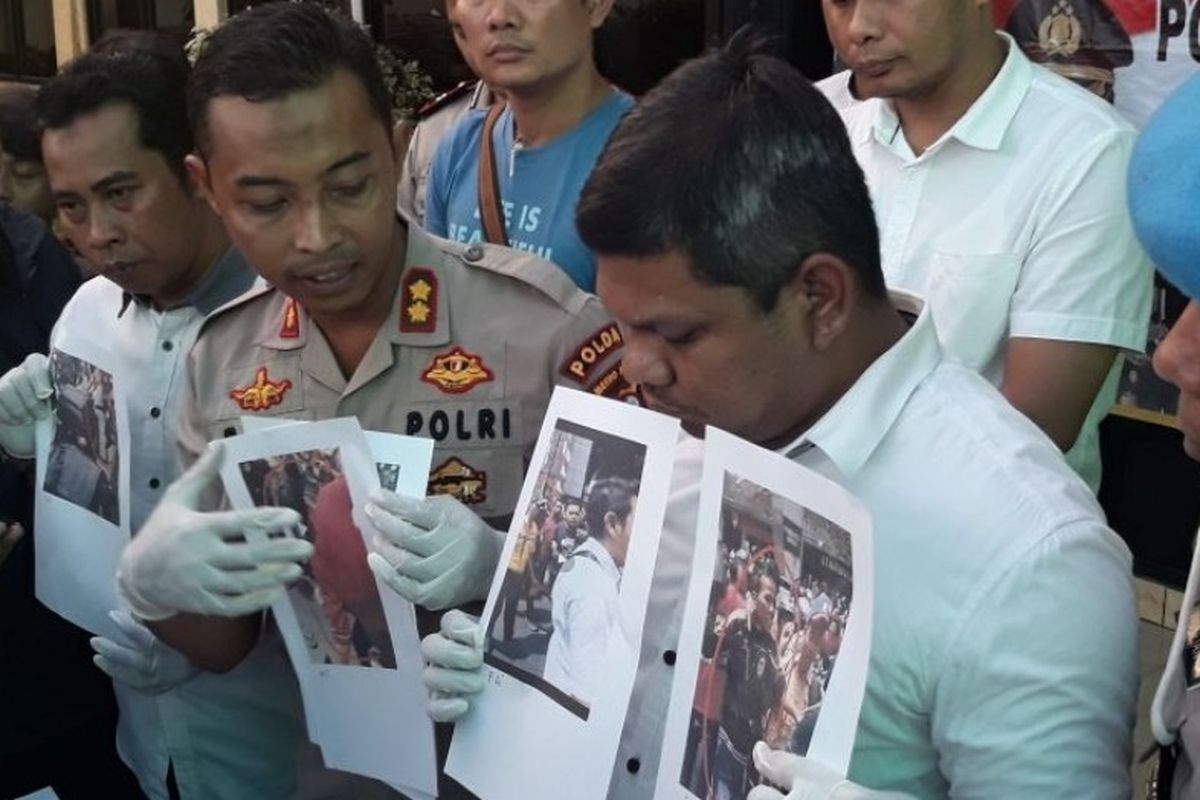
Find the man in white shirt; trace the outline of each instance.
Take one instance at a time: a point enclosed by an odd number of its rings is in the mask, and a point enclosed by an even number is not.
[[[1125,168],[1136,131],[1106,103],[1028,59],[1007,34],[993,31],[991,4],[935,0],[898,4],[883,0],[823,0],[827,28],[838,55],[851,68],[819,84],[841,114],[871,192],[880,231],[884,275],[889,287],[921,294],[930,307],[941,344],[950,356],[979,372],[1053,439],[1094,492],[1099,487],[1100,469],[1097,426],[1116,397],[1120,350],[1141,351],[1146,343],[1152,272],[1134,237],[1123,203]]]
[[[1129,206],[1138,235],[1163,275],[1189,298],[1190,303],[1154,353],[1154,366],[1159,375],[1180,388],[1179,415],[1186,454],[1200,461],[1200,219],[1194,211],[1200,203],[1200,115],[1200,75],[1181,86],[1152,117],[1140,137],[1130,163]],[[1162,745],[1154,798],[1185,800],[1200,791],[1200,679],[1200,638],[1196,633],[1200,596],[1200,550],[1195,551],[1177,628],[1151,711],[1151,723],[1156,740]]]
[[[800,757],[754,745],[755,773],[793,798],[878,797],[881,790],[925,798],[1128,797],[1132,722],[1136,692],[1136,625],[1128,550],[1107,526],[1091,494],[1044,435],[978,375],[945,359],[928,311],[917,298],[885,291],[869,195],[837,114],[800,74],[736,37],[724,50],[684,66],[647,95],[619,125],[582,194],[578,221],[583,240],[599,254],[598,291],[625,336],[623,368],[654,408],[679,417],[690,433],[711,424],[791,458],[846,486],[873,513],[876,574],[872,653],[847,782]],[[692,552],[699,478],[696,448],[682,445],[654,574],[638,671],[607,796],[624,800],[653,797]],[[484,689],[468,625],[453,611],[443,621],[443,634],[426,639],[427,681],[436,692],[429,708],[444,717],[468,711],[464,688]],[[784,796],[765,784],[749,793],[754,800]]]
[[[192,189],[182,162],[192,146],[183,95],[188,69],[181,53],[177,61],[155,53],[134,52],[117,55],[84,54],[41,89],[37,106],[44,128],[42,147],[51,188],[63,228],[100,276],[86,283],[68,303],[54,329],[50,344],[68,351],[78,340],[97,340],[111,350],[129,402],[130,443],[130,529],[136,532],[176,475],[175,429],[180,416],[185,358],[206,315],[251,288],[255,275],[230,245],[218,218]],[[129,615],[118,614],[126,640],[92,639],[97,665],[113,676],[121,712],[117,733],[118,750],[133,769],[145,794],[155,800],[238,796],[252,786],[256,797],[284,797],[290,795],[294,775],[278,766],[290,763],[301,724],[284,701],[295,688],[266,668],[275,663],[288,668],[282,648],[265,647],[228,675],[200,675],[182,655],[163,645]],[[47,381],[45,361],[35,359],[3,376],[1,392]],[[32,437],[32,415],[21,421],[7,417],[2,432],[5,442]]]
[[[611,635],[618,627],[620,579],[629,545],[637,499],[637,482],[615,477],[596,480],[587,490],[586,519],[589,536],[566,560],[555,581],[551,596],[553,631],[549,640],[543,679],[589,707],[601,684],[605,670],[605,659]]]

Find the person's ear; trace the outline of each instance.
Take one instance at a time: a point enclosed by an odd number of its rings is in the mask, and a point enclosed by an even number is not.
[[[797,269],[793,278],[781,291],[780,302],[787,302],[801,317],[811,347],[819,352],[828,349],[848,328],[856,284],[853,271],[842,259],[827,253],[816,253],[806,257]]]
[[[185,157],[185,167],[192,183],[193,191],[206,201],[215,214],[221,215],[215,203],[211,187],[211,177],[206,163],[202,157],[192,152]]]
[[[589,23],[592,29],[597,29],[601,27],[607,19],[613,8],[614,0],[584,0],[588,13]]]

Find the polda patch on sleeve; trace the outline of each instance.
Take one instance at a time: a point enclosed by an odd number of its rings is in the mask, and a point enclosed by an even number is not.
[[[623,340],[617,323],[609,323],[598,330],[575,349],[562,365],[560,371],[563,376],[585,386],[588,380],[606,355],[623,347]]]

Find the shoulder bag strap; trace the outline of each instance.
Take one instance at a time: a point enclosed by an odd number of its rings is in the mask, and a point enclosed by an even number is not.
[[[508,246],[508,240],[500,198],[495,149],[493,142],[493,132],[498,119],[505,107],[505,103],[493,103],[489,109],[483,126],[478,174],[478,195],[480,215],[486,239],[490,243]]]

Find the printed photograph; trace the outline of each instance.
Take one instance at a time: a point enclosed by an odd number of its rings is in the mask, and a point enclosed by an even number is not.
[[[64,500],[81,507],[115,525],[120,524],[119,475],[119,446],[112,375],[93,364],[54,349],[49,361],[51,379],[55,388],[54,411],[56,425],[48,458],[44,490]]]
[[[238,463],[240,472],[255,506],[279,506],[295,509],[302,517],[295,534],[313,543],[314,553],[301,578],[288,587],[288,595],[314,664],[396,668],[395,654],[381,600],[367,560],[366,546],[352,516],[352,501],[337,447],[290,453]]]
[[[488,625],[485,662],[538,690],[584,720],[603,680],[609,639],[620,626],[619,602],[621,578],[632,535],[646,452],[645,445],[560,419],[555,428],[545,462],[537,467],[535,485],[528,507],[517,511],[523,521],[502,582],[499,597]]]
[[[389,463],[377,462],[376,466],[381,487],[389,491],[395,492],[399,479],[401,468],[399,464]]]
[[[711,591],[680,784],[703,800],[741,800],[760,782],[750,754],[758,740],[775,749],[806,755],[839,650],[852,592],[851,538],[849,532],[827,519],[752,482],[726,472],[722,497],[721,534]]]
[[[1184,649],[1185,675],[1185,683],[1189,689],[1200,684],[1200,602],[1193,605],[1188,614]]]

